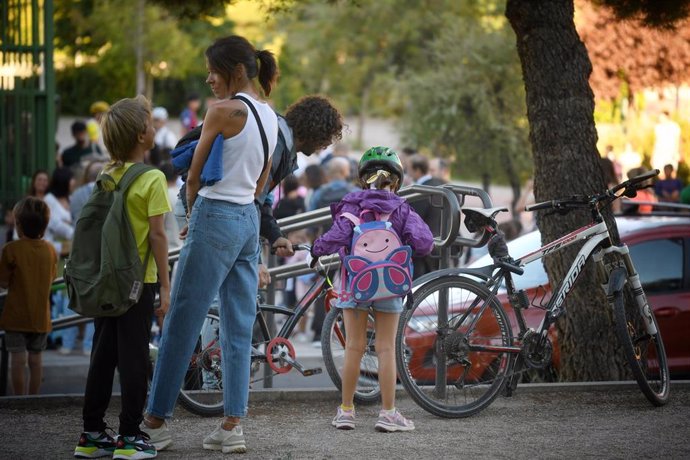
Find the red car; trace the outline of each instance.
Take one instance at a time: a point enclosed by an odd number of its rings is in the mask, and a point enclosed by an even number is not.
[[[622,241],[628,245],[649,302],[654,311],[660,328],[668,359],[668,366],[673,378],[690,376],[690,341],[687,336],[690,329],[690,215],[666,217],[656,216],[636,217],[617,216],[617,224]],[[433,382],[435,377],[434,348],[437,337],[436,330],[425,323],[436,321],[421,304],[408,322],[405,332],[406,353],[411,374],[418,381]],[[525,266],[525,275],[513,277],[517,289],[524,289],[530,301],[545,305],[552,294],[542,262],[536,261]],[[466,381],[480,379],[483,374],[491,372],[490,366],[497,365],[486,357],[471,359],[471,367],[457,366],[448,369],[450,379],[457,379],[460,372],[467,372]],[[535,230],[508,243],[510,254],[516,259],[541,247],[541,234]],[[498,328],[497,322],[478,323],[475,336],[486,337],[488,342],[501,335],[494,330]],[[531,307],[523,311],[528,328],[537,329],[545,313],[539,308]],[[512,308],[506,298],[505,290],[499,290],[499,298],[507,313],[515,335],[518,331]],[[557,370],[559,362],[558,338],[553,326],[549,333],[553,344],[552,362]],[[471,297],[459,304],[455,300],[449,307],[449,318],[466,309],[462,305],[471,302]],[[486,255],[470,265],[472,269],[492,264],[490,256]]]

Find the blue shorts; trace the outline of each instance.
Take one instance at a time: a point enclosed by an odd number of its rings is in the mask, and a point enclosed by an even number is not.
[[[352,300],[346,301],[341,301],[339,298],[336,302],[336,307],[343,309],[355,309],[368,311],[371,307],[375,311],[389,313],[402,313],[403,309],[403,297],[396,297],[390,299],[382,300],[378,300],[371,302],[358,303]]]

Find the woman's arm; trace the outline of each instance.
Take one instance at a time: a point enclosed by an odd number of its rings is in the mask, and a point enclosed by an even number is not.
[[[151,247],[151,252],[154,258],[158,271],[160,286],[160,306],[155,312],[158,316],[162,316],[167,312],[170,302],[170,282],[168,270],[168,244],[164,224],[164,214],[148,217],[149,227],[149,232],[148,241]]]
[[[236,135],[243,129],[247,118],[247,108],[240,100],[225,100],[210,106],[204,119],[200,138],[190,165],[186,182],[186,193],[188,214],[190,213],[201,185],[201,172],[209,154],[214,141],[218,134],[222,134],[226,139]]]

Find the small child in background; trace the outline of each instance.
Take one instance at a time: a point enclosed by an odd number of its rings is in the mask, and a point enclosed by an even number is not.
[[[365,152],[359,162],[358,177],[362,190],[349,193],[339,203],[332,207],[333,223],[332,228],[316,240],[312,248],[313,266],[318,257],[338,252],[343,259],[351,245],[355,225],[345,214],[360,216],[363,211],[371,211],[380,215],[385,214],[402,244],[410,246],[416,256],[423,257],[429,254],[433,247],[433,236],[428,226],[403,198],[396,194],[403,182],[404,174],[401,161],[396,152],[388,148],[374,147]],[[335,306],[342,309],[347,332],[345,358],[342,379],[342,401],[331,424],[339,429],[355,429],[354,393],[360,373],[360,363],[366,347],[368,310],[373,308],[375,321],[376,347],[379,369],[378,376],[382,399],[382,406],[375,429],[382,432],[409,431],[414,429],[413,422],[405,418],[395,408],[396,367],[394,346],[399,316],[403,309],[403,297],[395,297],[390,299],[361,302],[339,299]]]
[[[50,218],[50,211],[44,201],[33,197],[26,197],[16,204],[13,212],[19,239],[8,243],[4,246],[0,260],[0,287],[7,288],[8,292],[4,309],[0,318],[0,328],[5,330],[6,347],[11,356],[11,379],[15,395],[26,395],[25,370],[28,361],[29,372],[28,393],[38,395],[42,378],[42,353],[47,347],[47,335],[51,330],[50,305],[49,301],[51,286],[57,272],[57,254],[52,245],[42,239]]]

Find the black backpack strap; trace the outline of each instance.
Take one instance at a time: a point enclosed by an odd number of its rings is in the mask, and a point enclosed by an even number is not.
[[[269,154],[268,147],[268,142],[267,137],[265,132],[260,118],[253,103],[247,98],[241,95],[236,95],[231,99],[238,99],[243,101],[249,107],[252,112],[257,123],[259,129],[264,151],[264,161],[261,176],[264,172],[266,168],[268,161]]]

